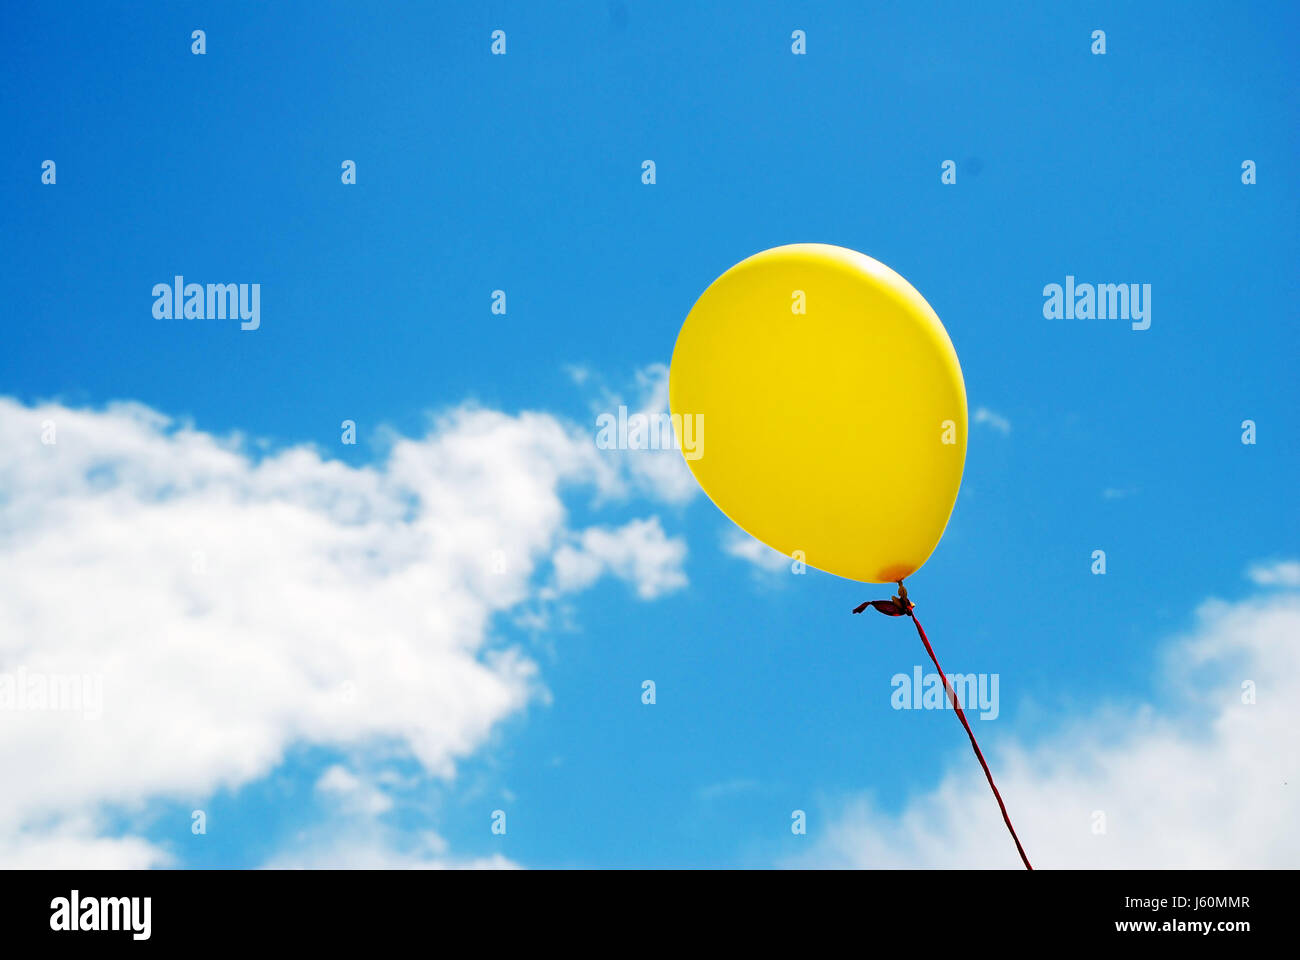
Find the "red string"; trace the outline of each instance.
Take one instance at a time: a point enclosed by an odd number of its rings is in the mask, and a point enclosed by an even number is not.
[[[1017,836],[997,787],[956,694],[938,661],[921,624],[913,612],[909,611],[922,641],[943,682],[945,689],[966,732],[999,806],[1004,820],[1026,869],[1033,869]]]

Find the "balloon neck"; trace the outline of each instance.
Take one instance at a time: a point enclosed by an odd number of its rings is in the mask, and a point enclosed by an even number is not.
[[[852,614],[862,614],[869,606],[888,616],[913,616],[914,604],[909,600],[906,589],[902,580],[898,580],[899,592],[889,600],[867,601],[852,610]]]

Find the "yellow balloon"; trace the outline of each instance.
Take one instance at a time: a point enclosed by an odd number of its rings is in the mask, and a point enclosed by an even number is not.
[[[918,570],[932,553],[944,531],[960,488],[967,442],[967,410],[964,383],[955,349],[934,310],[902,276],[863,253],[827,244],[793,244],[763,251],[733,266],[710,285],[691,309],[677,340],[670,369],[670,404],[674,425],[689,417],[698,432],[683,448],[689,467],[712,502],[745,531],[782,553],[839,576],[866,582],[897,582]]]

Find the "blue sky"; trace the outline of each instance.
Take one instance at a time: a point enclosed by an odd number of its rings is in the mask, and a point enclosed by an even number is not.
[[[1007,424],[973,424],[963,487],[945,538],[911,589],[946,668],[1000,674],[1001,715],[976,729],[991,757],[1005,744],[1041,745],[1106,704],[1174,708],[1162,679],[1169,639],[1197,629],[1196,608],[1209,596],[1242,603],[1252,590],[1246,570],[1297,556],[1297,242],[1295,5],[1128,4],[492,4],[165,4],[151,10],[76,3],[6,11],[0,46],[4,249],[5,348],[0,354],[0,396],[78,409],[132,400],[221,438],[236,432],[270,452],[306,445],[350,468],[382,467],[393,436],[422,437],[433,415],[463,408],[546,415],[595,435],[594,414],[638,393],[637,372],[666,362],[692,302],[728,266],[766,247],[805,240],[840,244],[871,254],[908,278],[942,317],[961,359],[969,400]],[[891,816],[973,761],[954,717],[890,709],[890,677],[925,661],[909,624],[848,616],[850,607],[886,592],[819,573],[773,574],[725,551],[730,524],[704,496],[595,498],[583,484],[562,491],[572,530],[657,516],[668,539],[685,543],[684,585],[645,600],[625,577],[604,576],[536,626],[511,608],[494,612],[482,648],[524,650],[548,693],[502,715],[446,777],[394,742],[291,737],[272,763],[202,794],[179,783],[88,796],[101,836],[139,836],[185,866],[257,866],[347,826],[318,783],[331,766],[389,779],[390,804],[371,823],[397,851],[433,830],[459,859],[501,856],[524,866],[763,866],[799,857],[816,838],[791,835],[790,811],[806,809],[815,836],[856,796]],[[261,282],[263,325],[153,318],[151,288],[179,273],[196,282]],[[1152,285],[1152,327],[1139,333],[1122,320],[1044,320],[1042,288],[1066,278]],[[210,815],[208,835],[190,835],[191,808]],[[339,444],[342,419],[357,421],[360,443]],[[507,31],[507,55],[489,55],[492,30]],[[790,54],[791,30],[807,31],[807,56]],[[510,817],[504,838],[487,829],[496,808]],[[207,54],[190,54],[191,30],[206,30]],[[957,184],[940,184],[942,161],[957,161]],[[493,289],[508,295],[506,316],[489,312]],[[40,184],[43,160],[57,161],[57,184]],[[642,680],[656,680],[657,704],[640,703]],[[1242,420],[1257,422],[1258,443],[1241,444]],[[1106,30],[1106,55],[1089,53],[1094,29]],[[1095,549],[1107,551],[1106,576],[1089,572]],[[340,184],[342,161],[356,161],[357,184]],[[1241,183],[1242,161],[1256,162],[1258,183]],[[656,161],[657,183],[640,182],[645,159]],[[529,583],[553,576],[540,559]]]

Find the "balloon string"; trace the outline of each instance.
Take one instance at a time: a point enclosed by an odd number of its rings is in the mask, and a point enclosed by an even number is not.
[[[930,657],[941,677],[946,691],[965,730],[999,806],[1005,823],[1015,843],[1017,850],[1027,870],[1033,869],[1015,831],[1002,798],[997,788],[992,775],[965,715],[956,693],[939,663],[920,622],[910,609],[907,614],[912,617],[919,635]]]

